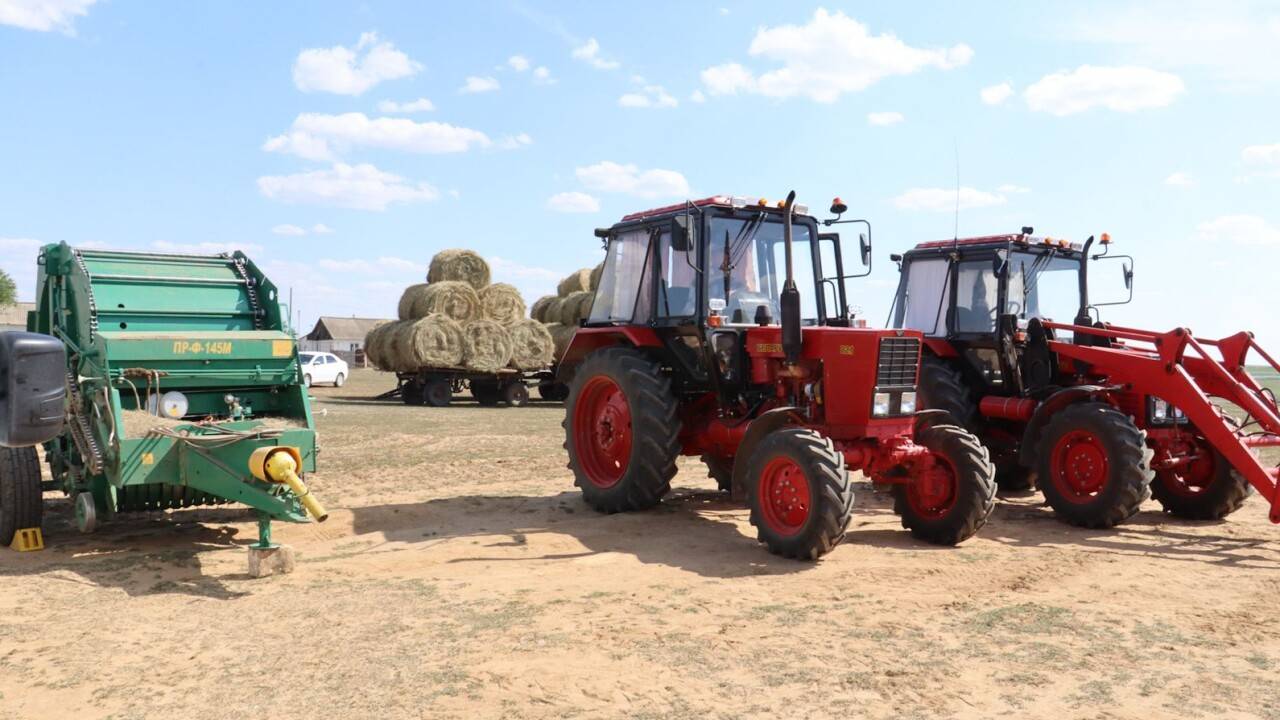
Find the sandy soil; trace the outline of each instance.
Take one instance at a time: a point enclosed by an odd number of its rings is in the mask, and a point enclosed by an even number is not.
[[[847,542],[816,565],[781,560],[758,547],[744,511],[719,496],[696,460],[684,462],[673,494],[658,510],[604,517],[583,506],[564,467],[559,406],[414,408],[365,400],[388,384],[385,376],[361,372],[344,389],[315,388],[323,452],[313,485],[334,514],[325,525],[278,525],[277,535],[300,552],[296,573],[255,581],[245,575],[245,549],[256,537],[246,510],[223,508],[122,519],[89,537],[74,533],[68,500],[49,494],[44,553],[0,553],[0,718],[628,717],[1109,718],[1280,718],[1280,692],[1271,684],[1280,666],[1280,535],[1256,497],[1225,523],[1196,523],[1166,519],[1154,504],[1121,529],[1091,532],[1061,525],[1032,495],[1004,499],[982,535],[956,549],[940,549],[915,542],[900,527],[886,500],[861,483],[857,517]]]

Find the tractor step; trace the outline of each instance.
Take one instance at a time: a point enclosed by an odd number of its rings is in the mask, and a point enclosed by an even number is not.
[[[27,552],[44,550],[44,543],[41,528],[34,528],[18,529],[15,533],[10,548],[18,552]]]

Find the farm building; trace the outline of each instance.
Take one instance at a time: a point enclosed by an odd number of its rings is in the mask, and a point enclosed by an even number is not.
[[[25,331],[27,327],[27,314],[35,309],[35,302],[19,302],[14,304],[0,308],[0,331]]]
[[[300,340],[299,346],[301,350],[332,352],[350,363],[364,365],[363,345],[367,333],[376,326],[391,321],[387,319],[321,316],[317,321],[312,331]]]

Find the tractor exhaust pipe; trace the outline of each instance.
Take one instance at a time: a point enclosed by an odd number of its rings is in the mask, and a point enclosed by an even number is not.
[[[1095,240],[1094,236],[1090,236],[1085,243],[1082,252],[1079,275],[1079,295],[1082,300],[1073,324],[1083,326],[1092,326],[1092,320],[1089,310],[1090,304],[1088,283],[1089,257],[1089,252]]]
[[[780,295],[781,329],[783,351],[787,362],[794,363],[799,359],[802,347],[800,307],[800,296],[794,280],[792,254],[792,216],[796,193],[792,189],[785,200],[784,213],[785,281]]]

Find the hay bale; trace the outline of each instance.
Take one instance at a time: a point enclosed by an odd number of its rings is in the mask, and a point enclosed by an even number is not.
[[[395,360],[398,370],[406,371],[427,367],[432,368],[458,367],[462,364],[463,352],[462,325],[444,314],[432,314],[420,319],[400,322],[394,332]]]
[[[531,319],[524,319],[508,327],[513,347],[510,365],[518,370],[539,370],[551,364],[554,348],[554,341],[546,325]]]
[[[599,288],[599,284],[603,273],[604,265],[604,261],[601,261],[596,267],[591,270],[590,277],[590,290],[594,292]]]
[[[509,284],[501,283],[495,283],[480,290],[478,294],[480,305],[480,316],[500,323],[504,325],[510,325],[520,322],[524,317],[526,310],[525,304],[518,290]]]
[[[554,359],[558,359],[563,356],[573,338],[576,328],[555,323],[545,326],[552,338],[553,346]]]
[[[562,299],[557,320],[561,325],[577,326],[579,320],[585,317],[589,311],[593,297],[593,293],[586,291],[577,291]]]
[[[544,306],[542,313],[541,321],[545,324],[558,323],[561,310],[565,298],[555,297]]]
[[[377,369],[387,371],[392,370],[394,363],[386,353],[388,331],[394,323],[384,323],[376,326],[367,333],[364,346],[366,358]]]
[[[590,290],[591,284],[591,268],[585,268],[576,271],[564,279],[558,284],[557,289],[558,295],[563,298],[569,296],[573,293]]]
[[[512,338],[506,327],[492,320],[478,319],[464,324],[462,328],[462,344],[463,348],[462,361],[467,368],[483,372],[495,372],[507,366],[511,361],[513,350]]]
[[[466,282],[475,290],[480,290],[490,283],[491,273],[487,262],[478,254],[471,250],[459,249],[447,249],[436,254],[432,259],[429,267],[427,279],[429,283],[448,281]]]
[[[414,305],[421,299],[427,288],[427,283],[413,284],[406,288],[402,294],[398,304],[398,319],[403,320],[416,319],[413,313]]]
[[[466,322],[481,317],[481,303],[479,295],[468,283],[457,281],[441,281],[427,284],[421,291],[417,291],[417,297],[412,306],[410,319],[419,319],[434,314],[443,314],[459,322]]]
[[[530,308],[529,314],[531,318],[540,322],[547,322],[545,311],[552,301],[557,300],[556,296],[544,296],[537,299]]]

